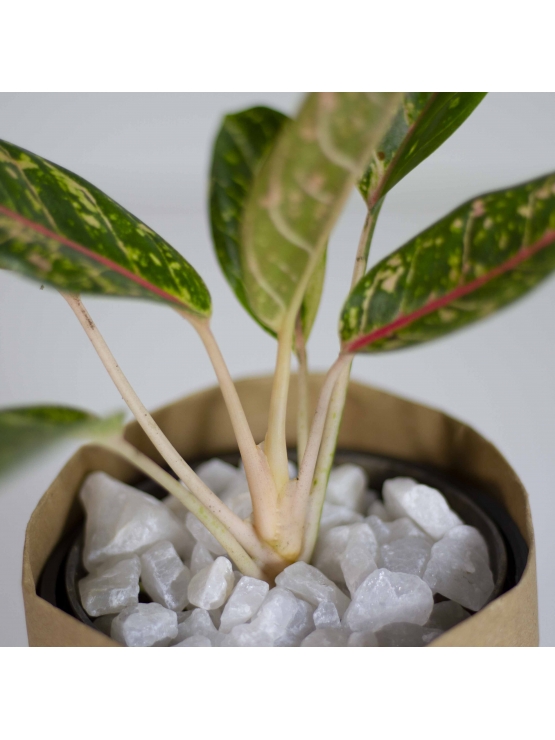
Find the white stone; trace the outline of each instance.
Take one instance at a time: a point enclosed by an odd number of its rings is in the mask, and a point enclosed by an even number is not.
[[[378,642],[375,633],[371,631],[366,631],[364,632],[354,632],[350,634],[347,643],[348,647],[378,647]]]
[[[453,601],[449,600],[435,603],[429,620],[426,626],[433,629],[438,629],[442,631],[446,631],[455,626],[466,619],[470,616],[469,612]]]
[[[388,542],[392,542],[399,539],[403,539],[409,537],[414,537],[423,539],[433,545],[433,539],[419,527],[408,517],[403,517],[389,522],[389,537]]]
[[[184,523],[186,515],[188,511],[184,505],[174,496],[170,494],[161,500],[163,504],[169,508],[172,512],[180,521]]]
[[[317,629],[306,637],[301,643],[301,647],[346,647],[348,639],[348,632],[341,628],[324,628],[322,629]]]
[[[404,538],[395,540],[387,544],[382,545],[380,552],[380,566],[394,572],[400,572],[412,574],[422,577],[431,554],[431,544],[426,540],[417,536],[413,537],[409,536]]]
[[[367,516],[373,516],[379,518],[382,522],[387,522],[391,520],[391,518],[386,509],[382,501],[378,499],[370,503],[370,504],[367,510]]]
[[[372,529],[379,545],[385,544],[385,543],[390,541],[391,532],[389,523],[382,520],[379,516],[372,514],[367,517],[365,521]]]
[[[397,477],[385,481],[382,488],[382,492],[385,508],[391,520],[406,516],[404,508],[398,504],[398,498],[418,485],[417,481],[411,478],[405,477]]]
[[[269,585],[264,581],[247,576],[243,576],[237,584],[227,602],[221,616],[220,629],[221,633],[229,633],[233,627],[246,622],[253,618],[262,604],[268,593],[269,589]]]
[[[258,628],[255,623],[240,624],[232,629],[231,633],[225,635],[222,645],[224,647],[274,647],[274,640],[262,629]]]
[[[96,472],[89,475],[81,488],[80,497],[86,511],[85,538],[83,557],[85,567],[90,571],[95,567],[112,558],[140,554],[156,542],[165,539],[172,543],[180,555],[187,550],[189,539],[180,521],[162,502],[101,472]]]
[[[197,542],[194,547],[191,557],[190,566],[191,575],[196,575],[199,571],[212,564],[215,558],[203,544],[199,542]]]
[[[320,603],[313,613],[313,620],[316,629],[333,628],[339,628],[341,625],[340,619],[336,608],[334,604],[330,602],[320,602]]]
[[[372,528],[365,522],[359,524],[351,525],[347,545],[340,559],[340,563],[344,580],[352,596],[367,576],[378,568],[375,559],[378,553],[378,544]]]
[[[379,647],[423,647],[429,644],[432,640],[441,635],[442,631],[437,629],[431,629],[427,626],[423,626],[410,623],[399,622],[390,624],[377,632],[376,636]]]
[[[140,603],[134,606],[127,607],[112,622],[111,634],[112,638],[121,644],[132,647],[166,646],[176,636],[178,631],[177,616],[175,612],[155,603]]]
[[[273,646],[276,641],[287,635],[288,630],[293,624],[298,612],[298,601],[290,591],[277,587],[270,590],[256,617],[248,624],[241,624],[234,627],[224,640],[224,646],[248,647],[266,647]]]
[[[179,555],[184,561],[190,559],[196,541],[187,528],[183,525],[182,540],[179,547]],[[184,525],[188,511],[175,496],[170,495],[162,499],[162,503],[169,508],[178,519]]]
[[[121,612],[125,608],[138,603],[139,585],[139,578],[141,571],[141,565],[138,556],[133,556],[115,563],[107,563],[79,581],[78,585],[82,606],[90,616],[95,617]]]
[[[197,573],[191,578],[188,589],[188,598],[191,604],[207,610],[215,609],[223,605],[233,590],[234,584],[231,562],[226,557],[218,557],[214,562]]]
[[[222,642],[222,637],[218,632],[214,624],[208,611],[204,609],[198,608],[190,612],[188,617],[178,625],[178,630],[173,642],[175,644],[181,643],[186,639],[193,637],[203,636],[204,638],[209,639],[212,646],[220,646]]]
[[[344,506],[352,510],[362,514],[365,510],[365,505],[367,500],[365,495],[368,477],[364,469],[356,465],[350,464],[344,464],[336,467],[330,472],[326,496],[326,501],[331,504],[335,505]]]
[[[315,610],[314,607],[302,599],[297,599],[297,610],[294,617],[289,623],[286,632],[274,642],[274,647],[299,647],[303,639],[315,629],[313,615]]]
[[[462,525],[450,530],[440,541],[433,545],[430,558],[423,577],[433,591],[439,593],[472,611],[477,611],[485,605],[493,592],[494,584],[489,562],[487,547],[481,534],[473,527]]]
[[[274,640],[263,630],[257,628],[256,624],[252,623],[238,625],[232,629],[231,633],[223,636],[224,638],[222,644],[223,647],[274,647]]]
[[[274,641],[284,636],[295,618],[298,610],[298,601],[291,592],[283,588],[277,586],[270,590],[261,606],[255,619],[256,624],[271,637]]]
[[[209,614],[217,630],[219,630],[221,622],[221,616],[223,611],[223,607],[220,608],[209,610]]]
[[[215,494],[219,496],[224,492],[237,477],[239,472],[236,467],[217,458],[213,458],[197,466],[195,472],[201,479]]]
[[[276,585],[290,590],[297,596],[316,606],[323,601],[331,601],[336,607],[340,617],[342,617],[349,604],[349,599],[335,584],[316,568],[306,563],[299,561],[289,566],[275,578]]]
[[[230,481],[223,492],[219,495],[224,503],[228,504],[229,500],[235,496],[249,491],[249,487],[246,475],[243,469],[235,470],[235,476]]]
[[[225,550],[199,519],[191,512],[189,512],[186,517],[185,523],[187,528],[197,542],[201,542],[213,555],[225,555]]]
[[[416,576],[403,573],[394,573],[382,568],[371,573],[360,586],[356,592],[343,620],[343,625],[354,631],[376,631],[393,622],[407,622],[424,625],[430,616],[433,605],[433,597],[429,586]]]
[[[344,578],[341,566],[341,557],[345,550],[351,532],[350,525],[340,525],[320,533],[315,550],[313,561],[314,566],[330,579],[339,583],[344,583]]]
[[[201,635],[194,635],[172,646],[175,647],[212,647],[212,644],[209,638]]]
[[[323,506],[320,522],[320,533],[322,534],[333,527],[361,522],[363,519],[363,515],[344,506],[339,506],[325,502]]]
[[[428,486],[420,484],[406,490],[400,489],[395,491],[390,494],[391,507],[403,512],[404,516],[408,516],[435,540],[439,540],[452,528],[463,523],[460,519],[450,508],[446,500],[440,492]]]
[[[372,529],[379,545],[383,545],[405,537],[420,537],[432,543],[434,541],[410,519],[405,517],[392,521],[386,522],[374,515],[370,515],[365,521]]]
[[[237,493],[227,498],[225,503],[239,518],[246,519],[250,517],[253,511],[252,500],[249,491]]]
[[[188,603],[187,591],[191,577],[190,569],[183,564],[171,542],[162,540],[154,545],[141,555],[141,581],[146,592],[153,600],[174,611],[182,611]]]

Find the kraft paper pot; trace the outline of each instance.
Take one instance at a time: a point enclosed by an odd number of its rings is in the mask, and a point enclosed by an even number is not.
[[[514,471],[493,445],[468,426],[438,411],[360,384],[351,382],[338,442],[340,448],[383,455],[425,465],[481,491],[500,505],[528,548],[527,560],[517,584],[474,615],[434,641],[433,646],[536,646],[538,642],[537,595],[534,536],[527,494]],[[90,472],[100,469],[125,482],[134,483],[141,477],[136,470],[113,454],[91,444],[81,448],[68,462],[38,504],[27,527],[23,564],[23,589],[29,644],[35,646],[118,646],[115,642],[37,595],[37,584],[45,565],[61,540],[77,526],[83,515],[77,496],[81,483]],[[185,459],[203,458],[234,451],[236,446],[230,422],[218,387],[185,398],[156,412],[155,419]],[[256,440],[261,440],[265,434],[272,378],[263,377],[238,381],[237,388]],[[126,429],[126,438],[158,462],[162,460],[137,424],[132,422]],[[296,385],[294,377],[289,400],[287,443],[294,448],[296,432]],[[323,376],[313,376],[311,380],[311,398],[314,405]]]

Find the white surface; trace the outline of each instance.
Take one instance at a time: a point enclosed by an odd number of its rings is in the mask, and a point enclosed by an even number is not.
[[[271,372],[276,346],[242,310],[222,277],[211,247],[206,202],[210,145],[223,113],[263,102],[291,112],[299,96],[295,94],[240,93],[236,94],[153,95],[0,94],[1,137],[32,150],[86,177],[146,221],[185,255],[206,279],[214,299],[214,329],[235,377]],[[530,493],[538,546],[541,644],[555,646],[555,497],[555,331],[555,284],[549,280],[526,299],[479,325],[435,343],[398,353],[356,359],[354,377],[444,410],[469,423],[494,442],[512,464]],[[403,243],[415,233],[475,193],[518,182],[555,169],[555,94],[491,94],[456,135],[389,194],[375,235],[372,262]],[[50,401],[78,405],[101,412],[120,407],[122,403],[74,318],[57,294],[2,271],[0,275],[0,405]],[[152,408],[214,383],[213,374],[196,338],[184,322],[163,307],[146,303],[88,298],[87,305],[128,376],[147,405]],[[25,525],[36,503],[69,454],[71,446],[5,482],[0,493],[0,589],[5,603],[0,631],[0,645],[25,645],[26,635],[20,586],[21,558]],[[363,219],[363,206],[356,192],[332,237],[323,302],[309,349],[313,369],[325,369],[332,361],[337,348],[336,331],[338,313],[349,284],[351,265]]]

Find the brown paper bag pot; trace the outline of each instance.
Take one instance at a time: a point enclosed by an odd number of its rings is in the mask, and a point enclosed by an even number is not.
[[[432,646],[538,646],[537,593],[534,536],[527,494],[515,473],[495,447],[471,428],[440,412],[352,381],[350,386],[338,443],[341,448],[377,453],[429,465],[473,483],[503,504],[517,525],[529,548],[529,556],[523,576],[517,585],[473,616],[435,640]],[[63,535],[74,527],[83,515],[77,496],[82,481],[91,471],[102,470],[126,482],[138,480],[137,471],[110,453],[88,444],[79,450],[65,466],[38,504],[27,527],[23,565],[23,589],[29,646],[118,646],[115,642],[37,596],[36,585],[46,561]],[[213,388],[183,399],[156,412],[154,417],[181,454],[188,460],[235,451],[236,445],[228,415],[219,388]],[[237,388],[256,440],[261,441],[265,434],[272,378],[263,377],[238,381]],[[137,424],[132,422],[126,429],[126,438],[157,461],[161,459]],[[296,440],[296,387],[293,379],[289,401],[288,442],[293,448]],[[314,405],[323,376],[313,376],[311,380],[311,397]]]

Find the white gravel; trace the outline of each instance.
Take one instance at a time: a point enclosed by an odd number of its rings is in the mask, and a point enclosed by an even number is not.
[[[89,475],[82,488],[81,498],[86,510],[84,562],[89,574],[78,584],[83,605],[91,617],[98,617],[95,625],[125,646],[215,647],[357,647],[424,646],[484,606],[494,590],[486,543],[477,529],[463,524],[440,492],[409,478],[394,478],[384,483],[381,500],[368,487],[367,473],[358,466],[340,465],[332,471],[313,565],[297,561],[277,576],[275,587],[233,571],[232,563],[206,528],[171,496],[161,502],[100,472]],[[198,467],[199,476],[223,499],[247,517],[250,511],[244,471],[215,458]],[[152,603],[139,603],[139,581]]]

